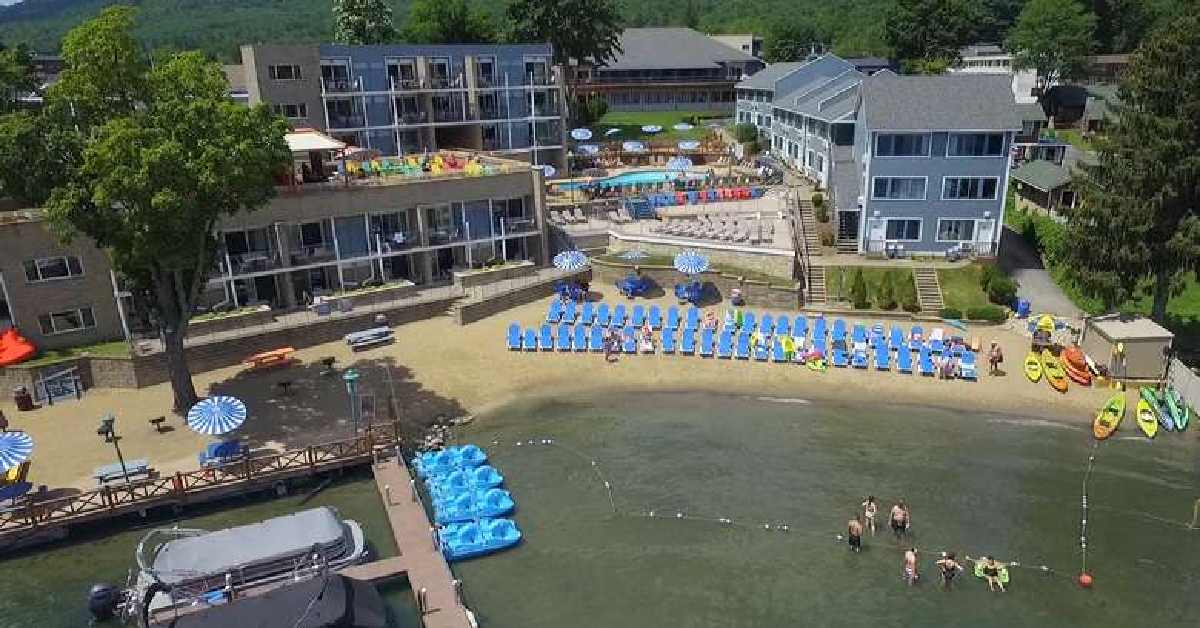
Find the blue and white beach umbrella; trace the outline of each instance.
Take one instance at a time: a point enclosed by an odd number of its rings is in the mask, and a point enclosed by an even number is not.
[[[623,150],[627,152],[643,152],[647,149],[643,143],[635,141],[625,141],[622,145]]]
[[[0,432],[0,472],[6,472],[18,466],[29,458],[34,446],[32,438],[22,431]]]
[[[600,151],[600,146],[593,144],[580,144],[576,146],[576,152],[579,154],[591,156],[597,155]]]
[[[553,265],[560,269],[570,271],[577,271],[586,267],[588,263],[588,258],[582,251],[576,250],[568,250],[558,253],[553,259]]]
[[[709,267],[709,260],[704,256],[693,250],[685,250],[676,255],[674,259],[674,265],[676,269],[685,274],[690,275],[695,275],[705,272]]]
[[[554,177],[557,172],[556,168],[554,166],[547,164],[540,164],[536,165],[533,165],[532,168],[542,171],[544,177],[548,179]]]
[[[697,150],[700,146],[700,141],[696,140],[683,140],[678,143],[678,147],[682,150]]]
[[[593,135],[591,130],[584,128],[575,128],[570,131],[571,138],[580,141],[585,141],[591,139]]]
[[[690,130],[694,128],[694,126],[688,123],[682,122],[680,123],[674,124],[672,128],[677,131],[686,131]]]
[[[685,171],[691,169],[693,166],[693,162],[687,157],[678,156],[669,160],[666,165],[667,169],[673,171]]]
[[[188,412],[187,421],[188,427],[199,433],[209,435],[221,435],[233,431],[242,425],[247,417],[247,410],[243,401],[230,396],[214,396],[202,400],[194,405]]]
[[[657,133],[662,131],[662,126],[658,125],[644,125],[641,127],[641,131],[648,134],[652,134]]]
[[[619,257],[627,261],[636,263],[650,256],[644,251],[640,249],[630,249],[619,254]]]

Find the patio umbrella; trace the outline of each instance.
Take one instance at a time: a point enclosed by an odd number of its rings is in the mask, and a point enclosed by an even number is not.
[[[681,171],[689,170],[693,165],[692,161],[689,158],[678,156],[669,160],[666,165],[668,170]]]
[[[678,147],[682,150],[697,150],[700,146],[700,142],[697,140],[683,140],[678,143]]]
[[[641,127],[641,131],[648,134],[652,134],[657,133],[662,131],[662,126],[658,125],[644,125]]]
[[[591,156],[596,155],[600,152],[600,146],[593,144],[580,144],[576,146],[576,152],[579,154]]]
[[[674,124],[672,128],[677,131],[686,131],[690,130],[694,128],[694,126],[688,123],[682,122],[680,123]]]
[[[552,261],[554,266],[560,269],[570,271],[577,271],[582,269],[588,265],[588,258],[582,251],[576,250],[566,250],[555,255]]]
[[[685,274],[690,275],[694,275],[699,274],[709,269],[709,259],[694,250],[685,250],[676,255],[674,259],[674,265],[676,269]]]
[[[635,263],[635,264],[645,259],[650,256],[646,252],[640,249],[631,249],[618,254],[623,259]]]
[[[606,137],[611,136],[617,134],[618,134],[622,131],[618,128],[610,128],[605,131],[605,135]]]
[[[576,140],[583,141],[591,139],[593,135],[591,130],[584,128],[575,128],[570,131],[571,138]]]
[[[192,430],[202,434],[211,435],[221,435],[233,431],[242,425],[247,417],[247,410],[245,404],[239,399],[229,396],[215,396],[204,399],[192,406],[187,415],[187,424]]]
[[[0,472],[6,472],[18,466],[29,458],[34,446],[32,438],[23,431],[12,431],[10,432],[0,432]]]
[[[541,170],[545,178],[552,178],[558,172],[554,166],[546,164],[540,164],[531,166],[535,169]]]
[[[634,141],[626,141],[622,143],[622,148],[627,152],[644,152],[646,149],[644,144],[640,142]]]

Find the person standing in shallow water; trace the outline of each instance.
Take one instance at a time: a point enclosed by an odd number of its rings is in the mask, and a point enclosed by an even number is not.
[[[909,586],[913,586],[919,578],[917,567],[917,551],[914,547],[910,547],[904,552],[903,577]]]
[[[863,525],[860,519],[860,515],[856,515],[848,521],[848,531],[847,529],[848,544],[852,551],[857,552],[861,551],[862,543]]]
[[[903,500],[901,500],[892,507],[890,514],[890,525],[893,532],[897,539],[907,534],[911,521],[909,509]]]
[[[954,552],[943,552],[942,557],[934,563],[940,570],[941,581],[944,588],[949,590],[955,577],[963,570],[962,564],[958,563]]]
[[[874,496],[868,496],[861,505],[863,509],[863,515],[865,519],[866,525],[872,535],[876,533],[876,522],[875,518],[878,510],[878,505]]]

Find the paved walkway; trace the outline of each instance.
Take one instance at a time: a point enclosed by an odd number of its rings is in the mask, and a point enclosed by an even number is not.
[[[1005,227],[1002,236],[999,263],[1002,269],[1019,282],[1018,297],[1030,300],[1033,313],[1046,313],[1069,318],[1078,318],[1082,313],[1062,291],[1052,278],[1049,271],[1045,267],[1038,252],[1023,236]]]

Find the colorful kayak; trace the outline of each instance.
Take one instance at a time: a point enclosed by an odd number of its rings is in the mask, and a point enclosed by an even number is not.
[[[1154,438],[1158,430],[1158,421],[1154,410],[1148,402],[1144,399],[1139,398],[1136,407],[1136,421],[1139,427],[1146,436],[1150,438]]]
[[[1050,386],[1054,389],[1060,392],[1066,392],[1068,385],[1068,380],[1065,372],[1058,360],[1048,349],[1043,349],[1041,353],[1042,365],[1045,376]]]
[[[1158,420],[1160,426],[1167,431],[1174,431],[1174,422],[1170,415],[1163,411],[1163,407],[1159,404],[1157,394],[1154,388],[1150,387],[1142,387],[1140,390],[1140,397],[1147,402],[1154,412]]]
[[[1126,401],[1123,393],[1117,393],[1112,396],[1099,411],[1094,422],[1093,429],[1094,436],[1101,440],[1108,438],[1118,427],[1125,414]]]
[[[1169,404],[1173,405],[1175,427],[1177,431],[1184,431],[1187,427],[1190,417],[1190,409],[1182,399],[1177,390],[1172,386],[1167,388],[1166,396]]]
[[[1027,354],[1024,363],[1024,372],[1026,376],[1030,381],[1035,383],[1039,381],[1043,374],[1043,368],[1041,359],[1037,353],[1032,351]]]

